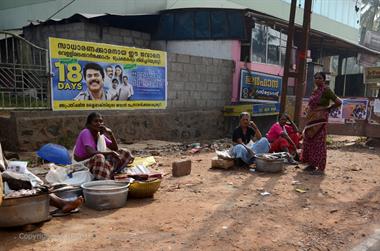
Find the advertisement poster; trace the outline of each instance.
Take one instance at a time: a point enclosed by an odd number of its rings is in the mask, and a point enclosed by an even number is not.
[[[344,119],[353,120],[366,120],[367,117],[368,99],[363,99],[357,98],[359,99],[350,98],[352,99],[343,99],[342,102],[342,116]]]
[[[240,87],[240,101],[252,102],[275,103],[279,102],[280,94],[281,90],[282,78],[279,76],[271,75],[252,71],[248,71],[243,69],[241,70]]]
[[[378,99],[374,99],[376,100],[371,101],[368,107],[369,115],[368,123],[374,125],[380,125],[380,100]]]
[[[328,120],[329,123],[335,123],[344,124],[345,121],[343,117],[343,108],[341,105],[341,107],[333,109],[330,112]],[[309,100],[308,98],[304,98],[302,102],[301,115],[302,117],[306,117],[306,109],[308,105]]]
[[[51,82],[52,110],[113,110],[136,109],[165,109],[167,104],[167,57],[166,52],[106,44],[87,42],[57,38],[49,38],[50,63],[52,75]]]

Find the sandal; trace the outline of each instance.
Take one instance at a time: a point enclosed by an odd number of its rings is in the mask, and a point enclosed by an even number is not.
[[[312,172],[316,170],[316,168],[314,166],[310,165],[308,166],[307,167],[303,169],[303,171],[310,172]]]
[[[321,170],[317,169],[318,170],[315,170],[310,173],[311,175],[320,176],[324,176],[325,174],[325,172]]]
[[[69,215],[74,213],[78,213],[79,212],[79,208],[75,208],[77,209],[74,209],[69,212],[63,212],[62,209],[58,209],[54,210],[49,213],[52,217],[60,217]]]

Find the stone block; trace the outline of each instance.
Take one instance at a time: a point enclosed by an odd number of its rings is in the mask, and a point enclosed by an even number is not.
[[[177,59],[178,62],[185,63],[190,63],[190,56],[188,55],[178,54]]]
[[[149,33],[141,33],[141,38],[145,40],[149,40],[150,42],[151,38],[151,37]]]
[[[218,159],[218,157],[213,157],[211,163],[211,168],[217,168],[228,169],[234,166],[234,160],[228,160],[222,159]]]
[[[183,161],[176,161],[172,163],[172,175],[175,177],[179,177],[189,175],[191,172],[191,160],[185,160]]]

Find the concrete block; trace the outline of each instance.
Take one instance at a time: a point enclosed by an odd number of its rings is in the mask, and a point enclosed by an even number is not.
[[[185,89],[186,82],[185,84],[185,82],[175,81],[174,83],[173,81],[169,89],[169,90],[173,89],[171,90],[176,90],[181,91]]]
[[[202,73],[200,74],[204,73],[207,73],[207,69],[206,69],[205,65],[199,64],[201,65],[196,65],[195,68],[197,73]]]
[[[211,163],[211,168],[217,168],[228,169],[234,166],[234,160],[228,160],[222,159],[218,159],[218,157],[213,157]]]
[[[213,58],[212,60],[213,64],[214,65],[218,66],[222,64],[222,60],[220,59]]]
[[[177,59],[178,62],[185,63],[190,63],[190,56],[188,55],[178,54]]]
[[[141,32],[133,31],[132,29],[131,34],[131,36],[135,38],[142,38],[142,33]]]
[[[212,58],[202,57],[202,64],[207,65],[212,65],[212,61],[213,63]]]
[[[190,77],[192,81],[199,82],[201,81],[201,74],[197,73],[192,73]]]
[[[195,65],[189,64],[184,64],[184,71],[190,73],[195,73]],[[179,62],[179,59],[178,60]]]
[[[172,71],[179,72],[183,72],[184,68],[182,63],[178,63],[174,62],[175,63],[170,63],[170,67],[169,70]]]
[[[183,161],[177,161],[172,163],[172,175],[175,177],[179,177],[189,175],[191,172],[191,160],[185,160]]]
[[[207,65],[206,67],[208,75],[209,74],[213,74],[217,73],[217,69],[216,66],[211,65]]]
[[[207,90],[210,91],[218,91],[219,89],[219,85],[215,83],[208,83],[207,86]]]
[[[195,65],[199,65],[202,64],[202,57],[192,56],[190,56],[190,63]]]
[[[151,37],[149,33],[141,33],[141,38],[144,40],[149,40],[150,42],[151,38]]]
[[[168,52],[167,57],[168,62],[176,62],[177,54],[173,53],[169,53]]]

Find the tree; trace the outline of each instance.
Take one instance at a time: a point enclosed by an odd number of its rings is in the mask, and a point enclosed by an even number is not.
[[[367,31],[380,31],[380,0],[362,0],[361,15],[360,22],[362,31],[361,32],[361,37],[360,41],[363,42]]]

